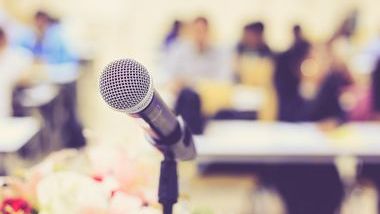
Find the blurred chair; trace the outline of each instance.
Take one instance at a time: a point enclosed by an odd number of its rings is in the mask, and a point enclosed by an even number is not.
[[[262,93],[263,100],[258,110],[258,119],[262,120],[271,121],[275,120],[277,116],[277,99],[275,90],[273,84],[273,65],[271,59],[266,57],[259,57],[246,55],[240,57],[240,69],[239,73],[240,79],[242,84],[256,88]]]
[[[224,109],[228,109],[232,107],[233,85],[228,83],[215,81],[211,81],[203,80],[205,81],[200,81],[196,88],[196,89],[200,96],[202,103],[202,112],[209,117],[214,115],[219,111]]]

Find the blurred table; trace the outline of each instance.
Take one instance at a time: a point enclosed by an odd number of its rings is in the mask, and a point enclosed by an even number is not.
[[[338,208],[342,198],[347,196],[354,187],[358,177],[364,176],[363,168],[374,162],[376,172],[378,172],[380,160],[380,123],[349,123],[333,130],[323,131],[316,123],[292,123],[249,121],[211,121],[208,125],[203,136],[194,137],[198,153],[198,171],[203,174],[215,171],[222,172],[239,172],[239,170],[253,172],[258,176],[261,183],[268,184],[276,189],[283,198],[289,213],[309,213],[300,211],[318,210],[318,213],[331,213]],[[376,182],[377,175],[367,177]]]
[[[271,122],[235,121],[214,121],[209,123],[204,135],[195,137],[196,146],[198,151],[198,158],[197,160],[199,164],[214,163],[296,163],[333,163],[337,157],[352,156],[364,162],[380,162],[380,123],[350,123],[330,132],[324,132],[314,123],[293,123]]]
[[[1,161],[0,162],[0,174],[4,167],[4,162],[3,160],[6,154],[8,154],[16,152],[33,138],[39,130],[40,126],[37,120],[33,118],[29,117],[15,118],[9,117],[11,118],[0,118],[0,157]]]

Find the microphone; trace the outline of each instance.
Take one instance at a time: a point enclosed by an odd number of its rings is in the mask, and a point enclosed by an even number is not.
[[[115,110],[127,113],[131,116],[137,118],[141,118],[148,125],[146,129],[149,138],[154,145],[163,153],[167,152],[171,153],[176,158],[182,160],[191,160],[195,158],[196,152],[191,133],[181,117],[176,117],[174,114],[163,101],[158,93],[154,90],[152,77],[144,66],[138,62],[132,59],[119,59],[108,64],[104,69],[100,77],[100,92],[105,102]]]

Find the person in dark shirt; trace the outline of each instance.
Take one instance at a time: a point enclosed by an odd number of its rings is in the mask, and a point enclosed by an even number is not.
[[[271,56],[271,51],[269,47],[266,43],[264,37],[265,25],[261,22],[254,22],[245,26],[243,32],[242,38],[237,47],[237,51],[238,55],[240,55],[246,53],[255,54],[259,56],[264,57]]]
[[[286,51],[278,55],[275,60],[275,67],[274,82],[277,93],[278,103],[278,119],[281,121],[295,122],[306,121],[321,121],[327,119],[336,119],[339,123],[345,120],[345,113],[340,104],[339,99],[343,87],[345,87],[351,83],[350,77],[344,67],[340,66],[331,65],[328,72],[323,76],[317,92],[313,98],[309,99],[304,98],[300,90],[302,79],[301,67],[304,60],[308,57],[311,47],[308,41],[303,38],[300,27],[296,25],[293,29],[294,37],[294,44]]]
[[[278,55],[275,60],[275,65],[274,82],[277,93],[278,103],[278,119],[282,121],[286,121],[293,122],[300,121],[304,117],[305,111],[306,103],[300,92],[299,88],[301,83],[301,65],[309,53],[310,45],[305,42],[295,42],[293,46],[287,51]]]
[[[302,29],[300,25],[294,25],[293,28],[293,39],[294,37],[293,46],[292,44],[291,49],[296,49],[298,47],[306,45],[310,45],[310,44],[305,38],[303,34]]]
[[[254,62],[252,61],[260,62],[264,59],[265,60],[271,60],[272,56],[272,52],[266,42],[264,37],[265,27],[262,22],[255,22],[248,24],[244,27],[243,31],[242,36],[236,48],[235,53],[234,72],[234,78],[237,83],[246,83],[246,75],[247,69],[253,71],[258,67],[251,64],[250,67],[247,67],[247,62]]]
[[[372,92],[373,106],[373,110],[378,118],[380,119],[380,59],[379,59],[376,66],[374,71],[372,74]]]
[[[302,81],[301,72],[301,66],[303,62],[308,56],[311,46],[305,42],[295,42],[295,44],[287,51],[278,55],[275,60],[275,69],[274,82],[277,93],[278,101],[278,120],[289,122],[317,121],[331,117],[340,117],[341,111],[338,100],[340,88],[342,83],[340,74],[332,71],[325,77],[316,96],[312,100],[308,100],[303,97],[300,91],[300,86]],[[333,164],[326,164],[314,165],[299,163],[293,164],[282,164],[274,165],[266,170],[262,170],[262,176],[264,181],[269,181],[279,192],[283,197],[289,214],[315,214],[326,213],[331,214],[335,212],[339,205],[343,194],[343,188],[336,169]]]

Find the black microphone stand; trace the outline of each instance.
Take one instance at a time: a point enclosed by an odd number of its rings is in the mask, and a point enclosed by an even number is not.
[[[164,159],[161,162],[159,182],[158,197],[159,203],[161,203],[163,207],[163,214],[173,214],[173,205],[177,202],[178,196],[178,182],[177,167],[177,163],[173,153],[168,149],[163,150]]]
[[[191,160],[195,158],[196,152],[191,133],[190,129],[186,126],[181,117],[178,118],[180,131],[174,133],[181,133],[182,135],[179,140],[172,140],[177,138],[179,136],[173,135],[163,140],[169,142],[178,141],[173,144],[164,143],[161,141],[152,137],[147,136],[149,141],[163,154],[164,158],[161,162],[158,193],[158,201],[162,204],[163,210],[163,214],[172,214],[174,204],[177,203],[179,193],[178,188],[177,159],[185,161],[186,160]]]

